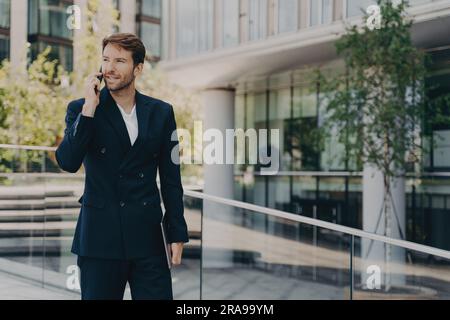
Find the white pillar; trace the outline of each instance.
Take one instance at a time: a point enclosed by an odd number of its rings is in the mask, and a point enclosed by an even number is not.
[[[404,284],[405,278],[403,273],[405,261],[405,250],[395,246],[391,246],[391,259],[388,266],[385,262],[386,246],[382,243],[378,241],[371,241],[367,239],[361,239],[361,265],[362,285],[365,286],[367,280],[371,274],[366,272],[368,267],[374,265],[380,268],[381,272],[381,284],[384,285],[387,273],[391,275],[391,285],[400,285]],[[384,235],[385,231],[385,216],[382,209],[384,196],[384,190],[383,175],[379,170],[368,165],[365,165],[363,175],[363,230],[369,232]],[[406,232],[405,199],[405,181],[403,177],[391,180],[392,205],[391,206],[391,238],[401,239],[399,227],[401,228],[404,237]],[[379,225],[377,229],[377,221]]]
[[[14,68],[21,68],[26,69],[27,57],[27,50],[28,22],[28,0],[15,0],[11,2],[11,14],[10,37],[10,59],[11,63]]]
[[[203,212],[203,267],[227,267],[232,266],[233,235],[229,232],[231,229],[233,207],[208,201],[204,201]],[[217,129],[222,133],[224,140],[223,146],[226,150],[225,136],[225,129],[234,129],[234,90],[222,89],[208,89],[202,92],[202,101],[204,112],[204,121],[203,126],[204,130],[213,129]],[[229,199],[233,199],[234,173],[232,164],[225,164],[225,158],[226,154],[224,149],[224,164],[203,164],[204,172],[204,193]],[[216,228],[217,222],[226,227],[224,228]],[[227,143],[233,143],[231,140]]]
[[[120,32],[123,33],[131,33],[135,34],[136,32],[136,14],[137,10],[136,5],[136,1],[120,1],[119,3],[120,19]]]

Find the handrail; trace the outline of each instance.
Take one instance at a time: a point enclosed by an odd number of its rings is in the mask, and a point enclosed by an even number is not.
[[[416,251],[441,257],[450,260],[450,251],[440,249],[403,240],[391,238],[381,235],[324,221],[269,208],[264,207],[235,200],[228,199],[199,192],[190,190],[184,190],[184,193],[189,196],[200,199],[213,201],[219,203],[257,212],[272,216],[286,219],[335,231],[344,233],[352,236],[356,236],[382,242],[393,245]],[[0,144],[0,148],[6,148],[32,150],[56,151],[56,147],[29,146],[18,145]]]
[[[391,238],[373,233],[328,222],[316,219],[298,215],[270,208],[263,207],[256,205],[223,198],[195,191],[185,190],[185,194],[192,197],[215,202],[231,206],[266,214],[270,216],[277,217],[297,222],[315,226],[351,235],[378,241],[416,251],[441,257],[450,260],[450,251],[440,249],[403,240]]]
[[[0,144],[0,148],[7,149],[29,150],[33,150],[50,151],[56,151],[57,147],[36,146],[24,145],[3,144]]]
[[[301,176],[314,177],[318,176],[329,177],[361,177],[364,173],[360,171],[279,171],[276,176]],[[36,146],[24,145],[4,144],[0,144],[0,149],[7,149],[30,150],[56,151],[58,147]],[[419,177],[450,177],[450,172],[444,172],[435,171],[433,172],[421,172]],[[260,172],[253,172],[253,175],[258,176],[266,176]],[[415,177],[415,173],[406,173],[406,177]],[[244,171],[238,171],[237,174],[241,175],[245,173]]]

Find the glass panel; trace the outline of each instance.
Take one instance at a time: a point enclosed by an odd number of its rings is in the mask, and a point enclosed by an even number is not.
[[[83,193],[84,187],[84,175],[74,175],[59,174],[46,177],[45,218],[45,237],[43,241],[45,247],[45,251],[43,267],[43,283],[45,288],[57,288],[65,290],[75,298],[79,299],[80,292],[79,281],[79,270],[77,264],[77,256],[71,252],[72,243],[76,225],[80,210],[80,205],[79,200]]]
[[[9,37],[3,36],[5,35],[0,35],[0,63],[5,59],[9,59],[10,55],[10,42]]]
[[[246,139],[246,166],[248,170],[260,171],[257,163],[258,159],[258,146],[261,148],[265,148],[267,141],[263,141],[259,140],[259,129],[267,129],[266,116],[267,95],[266,92],[258,92],[256,93],[248,93],[247,96],[245,121],[246,125],[245,129],[248,130],[248,136],[251,137]]]
[[[201,200],[187,196],[184,197],[184,216],[188,227],[189,235],[189,242],[183,246],[182,264],[172,269],[173,293],[174,299],[178,299],[195,300],[200,299],[201,263],[202,216],[203,204]]]
[[[320,2],[317,0],[310,0],[310,26],[314,26],[319,24],[319,8]]]
[[[279,0],[279,15],[278,20],[279,24],[278,29],[279,27],[279,32],[284,32],[295,31],[298,27],[298,0]]]
[[[406,235],[408,240],[450,251],[450,235],[447,231],[447,227],[450,223],[450,177],[429,176],[425,176],[418,179],[410,179],[406,185],[413,185],[406,197],[411,199],[407,204],[406,218],[407,216]]]
[[[238,44],[239,40],[239,0],[228,0],[223,2],[223,43],[224,47],[231,46]]]
[[[318,125],[317,114],[317,98],[316,91],[314,86],[309,86],[305,87],[294,87],[293,92],[293,117],[291,121],[290,141],[292,150],[292,171],[303,170],[314,170],[318,169],[318,165],[319,155],[315,149],[313,134]]]
[[[266,0],[249,0],[249,40],[256,40],[265,38],[267,33],[267,29],[268,1]]]
[[[140,0],[141,2],[141,14],[144,15],[153,17],[157,18],[161,18],[161,0]]]
[[[71,39],[73,34],[73,31],[67,28],[66,23],[68,16],[66,9],[70,4],[66,2],[59,0],[40,0],[39,5],[39,26],[40,30],[37,30],[39,34],[64,38]],[[35,26],[31,28],[29,30],[33,30]],[[30,15],[34,14],[31,10]],[[34,7],[34,11],[38,8]]]
[[[322,23],[327,24],[332,22],[333,18],[333,1],[331,0],[322,0]]]
[[[11,0],[0,0],[0,27],[3,28],[9,28],[10,26],[10,10]]]
[[[433,135],[434,142],[433,147],[433,166],[436,168],[444,168],[442,169],[450,168],[450,130],[434,130]]]
[[[290,211],[291,195],[291,186],[290,181],[291,177],[284,176],[282,177],[271,177],[268,181],[268,207],[276,209],[283,211]]]
[[[213,1],[205,0],[177,0],[177,55],[181,57],[201,52],[206,51],[212,48],[213,34],[213,13],[214,5]]]
[[[295,143],[293,137],[295,134],[291,121],[291,91],[289,87],[276,90],[271,90],[269,97],[269,129],[275,129],[279,130],[280,140],[279,150],[280,156],[280,171],[290,171],[293,161],[292,157],[293,143]]]
[[[314,227],[306,226],[286,219],[266,216],[256,212],[243,210],[225,205],[204,201],[203,236],[202,285],[203,299],[311,299],[349,299],[349,265],[350,261],[348,236]]]
[[[38,34],[39,32],[38,28],[39,24],[39,13],[38,15],[39,9],[39,1],[32,0],[28,0],[28,34],[31,35]]]
[[[363,239],[355,237],[355,255],[353,259],[354,269],[354,280],[353,299],[399,299],[403,300],[430,299],[450,299],[450,260],[433,255],[421,253],[411,250],[368,239]]]
[[[140,36],[143,41],[147,51],[154,57],[161,57],[161,27],[159,24],[155,24],[142,21],[140,25]]]

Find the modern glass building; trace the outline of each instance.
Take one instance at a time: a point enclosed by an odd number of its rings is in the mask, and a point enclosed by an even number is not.
[[[161,21],[162,11],[161,0],[140,0],[137,4],[136,27],[136,32],[143,41],[146,47],[150,51],[149,53],[152,61],[156,62],[160,60],[162,47],[161,44]]]
[[[0,16],[0,59],[21,55],[26,40],[31,44],[30,59],[35,59],[39,53],[49,46],[51,47],[50,58],[56,59],[68,70],[74,70],[74,52],[73,43],[74,31],[67,28],[66,23],[71,14],[67,10],[70,5],[78,5],[82,8],[87,2],[83,0],[0,0],[1,11]],[[100,0],[110,2],[119,12],[120,25],[113,31],[132,32],[141,36],[149,52],[148,59],[155,62],[160,60],[162,50],[161,39],[161,23],[162,9],[161,0]],[[13,22],[15,45],[10,50],[10,36],[11,22]],[[27,19],[23,19],[23,15],[27,16]]]
[[[280,129],[280,171],[274,176],[262,175],[258,166],[205,166],[205,192],[320,219],[373,232],[374,224],[364,215],[363,189],[375,183],[364,177],[363,168],[357,168],[354,164],[337,161],[346,149],[336,141],[328,141],[324,150],[317,152],[310,135],[312,129],[320,126],[324,107],[320,105],[321,85],[315,82],[310,72],[318,65],[337,73],[342,63],[335,54],[334,43],[338,36],[344,32],[344,23],[361,21],[361,12],[376,1],[364,0],[169,0],[166,12],[167,26],[163,34],[168,48],[161,64],[175,82],[202,91],[205,115],[203,127],[205,128]],[[400,224],[406,231],[406,239],[450,250],[450,238],[443,228],[450,223],[450,171],[450,124],[433,127],[433,136],[440,136],[431,152],[425,156],[425,175],[419,180],[405,178],[404,219]],[[444,29],[450,25],[450,2],[437,0],[411,0],[409,12],[415,19],[411,37],[418,48],[428,51],[432,58],[430,85],[439,84],[437,95],[450,92],[450,43]],[[216,186],[219,178],[223,183],[221,187]]]
[[[10,8],[10,4],[11,0],[1,0],[0,3],[0,62],[4,59],[9,58],[10,46]]]
[[[66,70],[73,71],[73,49],[72,45],[73,31],[66,27],[66,22],[68,18],[67,9],[70,5],[73,5],[73,1],[55,0],[28,0],[28,41],[31,45],[31,60],[36,59],[37,55],[50,45],[51,51],[49,55],[50,59],[57,59],[63,65]]]

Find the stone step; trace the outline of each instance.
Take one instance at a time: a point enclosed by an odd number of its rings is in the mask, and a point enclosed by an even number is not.
[[[54,209],[36,210],[0,210],[0,223],[3,222],[13,223],[30,222],[59,221],[76,220],[78,217],[80,209],[78,208],[52,208]]]
[[[0,200],[15,200],[38,199],[45,199],[55,197],[69,197],[74,196],[77,194],[81,194],[83,190],[80,186],[67,187],[51,186],[43,185],[23,186],[0,186]]]
[[[55,221],[53,222],[35,222],[13,223],[0,223],[0,238],[32,237],[47,236],[73,235],[74,230],[76,225],[76,221]]]
[[[40,210],[55,208],[76,208],[80,206],[78,201],[79,197],[70,196],[68,197],[54,197],[43,199],[37,199],[15,200],[0,200],[0,210],[31,210],[42,209]]]

